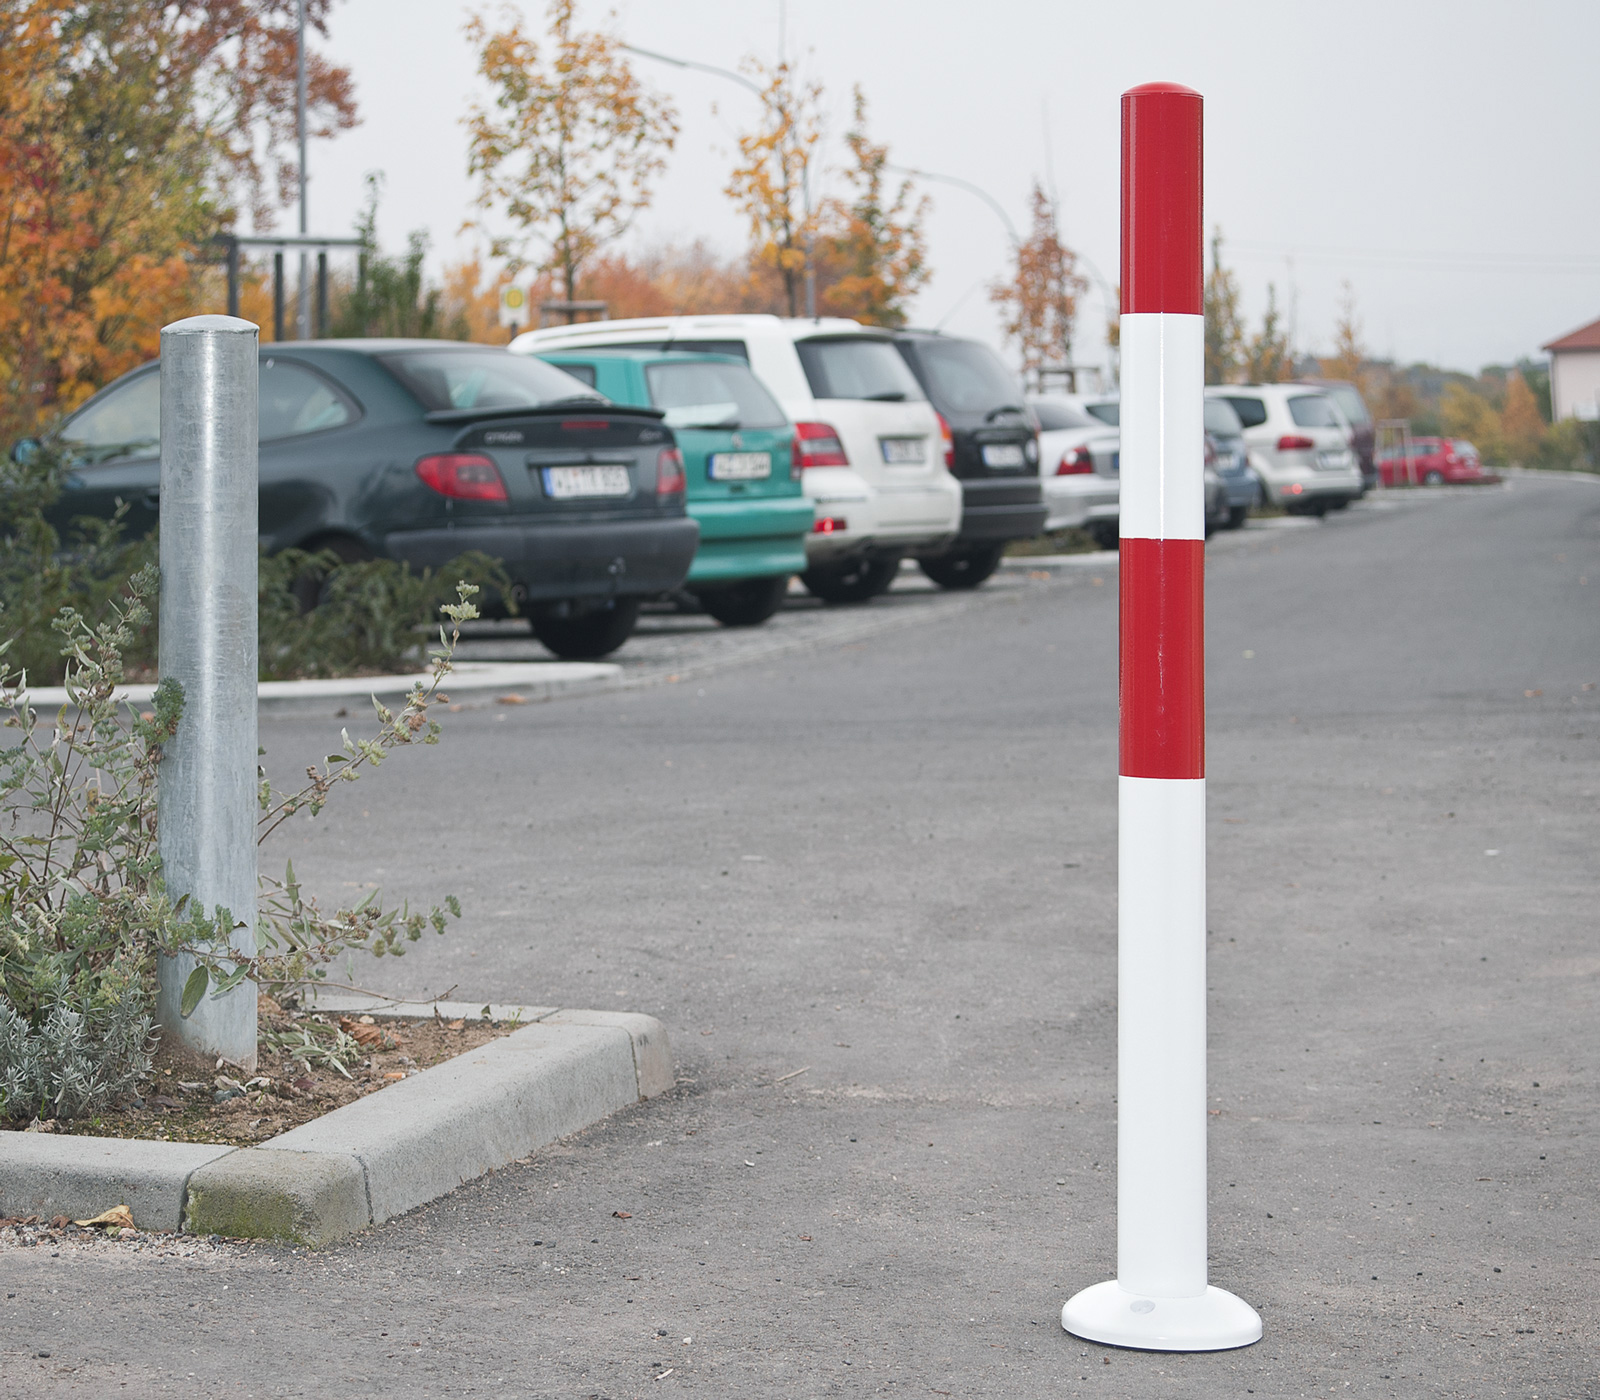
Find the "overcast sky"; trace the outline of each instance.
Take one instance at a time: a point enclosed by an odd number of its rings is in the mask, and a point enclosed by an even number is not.
[[[1303,350],[1329,345],[1343,279],[1353,286],[1370,353],[1468,369],[1538,353],[1538,345],[1600,315],[1600,5],[1591,0],[1530,0],[1516,7],[1475,0],[1352,0],[1339,4],[1126,0],[1090,5],[1061,0],[788,0],[787,49],[826,90],[826,165],[841,163],[851,84],[865,88],[873,137],[890,145],[890,160],[978,183],[1024,228],[1030,180],[1054,185],[1068,240],[1113,284],[1117,279],[1119,93],[1151,79],[1185,82],[1206,96],[1206,223],[1220,226],[1253,323],[1273,282]],[[431,231],[435,267],[473,249],[462,118],[475,92],[474,60],[461,31],[471,6],[451,0],[339,0],[327,49],[353,72],[363,125],[311,148],[311,231],[346,234],[360,206],[365,172],[385,172],[379,237],[393,249],[416,227]],[[703,238],[725,253],[744,247],[746,230],[723,193],[737,134],[754,119],[755,97],[729,81],[639,58],[638,74],[675,100],[683,130],[652,205],[629,238],[632,245]],[[1008,235],[994,211],[966,191],[929,182],[934,207],[927,229],[933,276],[915,305],[913,321],[1003,344],[986,285],[1006,268]],[[585,24],[609,24],[628,43],[734,69],[747,54],[778,55],[781,0],[620,0],[579,5]],[[1101,358],[1103,298],[1091,291],[1080,314],[1081,359]],[[518,7],[538,26],[544,5],[527,0]]]

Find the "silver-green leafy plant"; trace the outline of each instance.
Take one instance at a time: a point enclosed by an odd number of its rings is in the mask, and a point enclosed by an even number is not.
[[[203,911],[168,895],[162,884],[156,829],[157,778],[162,746],[176,734],[183,710],[182,686],[164,679],[142,713],[119,699],[126,653],[149,624],[157,572],[147,567],[132,577],[125,597],[95,626],[70,606],[52,620],[66,658],[67,703],[50,720],[35,712],[25,676],[0,650],[0,786],[0,1119],[29,1115],[70,1116],[103,1109],[147,1067],[157,960],[162,953],[189,951],[200,963],[184,992],[185,1009],[249,976],[282,1001],[325,976],[327,964],[356,949],[394,955],[429,928],[444,932],[443,911],[385,910],[376,891],[352,908],[324,911],[302,891],[290,867],[283,880],[263,879],[257,918],[258,955],[240,962],[228,955],[229,910]],[[415,685],[397,712],[378,705],[379,733],[372,739],[344,739],[343,752],[308,770],[308,784],[287,796],[261,786],[263,839],[297,812],[320,813],[333,789],[403,745],[438,742],[439,726],[428,714],[450,669],[461,623],[478,616],[465,583],[445,613],[428,680]]]

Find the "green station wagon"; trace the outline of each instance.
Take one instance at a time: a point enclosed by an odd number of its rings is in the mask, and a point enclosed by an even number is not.
[[[741,359],[710,353],[612,349],[550,353],[540,356],[618,404],[662,410],[682,453],[687,481],[687,512],[699,524],[700,542],[684,585],[712,617],[729,626],[756,626],[771,617],[783,603],[790,577],[806,568],[805,540],[814,523],[814,505],[802,492],[799,467],[792,457],[793,428],[777,401]]]

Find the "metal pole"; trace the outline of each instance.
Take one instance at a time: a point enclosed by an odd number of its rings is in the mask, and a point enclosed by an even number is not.
[[[280,342],[284,339],[285,319],[284,257],[282,250],[273,253],[274,340]]]
[[[297,0],[297,108],[299,233],[303,236],[308,233],[307,187],[307,74],[305,38],[305,0]],[[308,272],[308,254],[302,249],[299,256],[299,278],[297,292],[297,339],[311,339],[311,295]]]
[[[161,404],[159,672],[182,683],[185,706],[176,735],[165,747],[159,773],[159,845],[166,891],[175,899],[188,895],[196,911],[228,910],[235,926],[228,945],[246,956],[255,952],[257,775],[258,327],[231,317],[201,316],[173,323],[161,330]],[[208,994],[186,1019],[180,1013],[182,992],[195,960],[185,953],[160,959],[157,1017],[167,1035],[195,1060],[224,1059],[249,1071],[256,1067],[257,987],[248,978],[219,998]]]
[[[228,235],[226,246],[227,284],[227,314],[232,317],[238,317],[240,304],[240,257],[239,244],[236,236]]]
[[[1117,1277],[1079,1292],[1062,1309],[1063,1328],[1078,1336],[1123,1347],[1178,1352],[1221,1350],[1251,1344],[1262,1336],[1260,1318],[1242,1299],[1208,1284],[1207,1257],[1203,375],[1202,98],[1175,84],[1149,84],[1125,93],[1122,100],[1122,409],[1120,617],[1120,677]]]
[[[328,309],[327,254],[325,250],[318,252],[316,276],[316,310],[315,333],[317,338],[323,338],[327,336]]]

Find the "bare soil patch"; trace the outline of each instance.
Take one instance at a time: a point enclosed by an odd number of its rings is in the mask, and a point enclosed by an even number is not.
[[[161,1050],[137,1094],[109,1111],[75,1120],[38,1124],[33,1131],[241,1146],[257,1144],[519,1028],[516,1022],[433,1018],[396,1019],[285,1011],[263,998],[257,1073],[248,1077],[224,1064],[208,1075],[197,1074],[192,1064]],[[0,1130],[27,1130],[27,1121],[0,1121]],[[331,1061],[342,1046],[343,1072]]]

